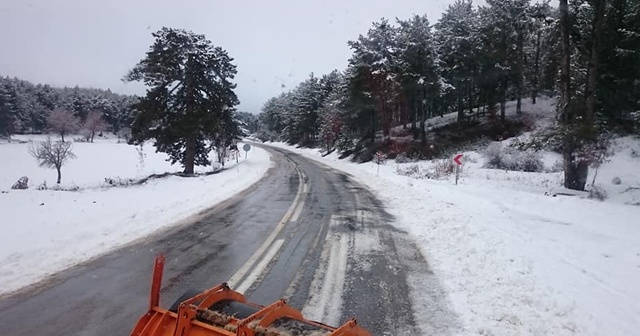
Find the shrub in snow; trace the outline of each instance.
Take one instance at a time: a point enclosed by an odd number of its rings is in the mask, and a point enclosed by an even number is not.
[[[46,141],[35,143],[29,148],[29,152],[38,162],[41,167],[54,169],[55,168],[58,174],[57,179],[57,184],[61,183],[61,168],[67,160],[76,158],[75,154],[71,151],[73,145],[69,142],[60,141],[52,142],[50,138],[47,138]]]
[[[517,167],[521,168],[522,171],[529,172],[540,172],[544,170],[544,166],[542,161],[541,156],[538,152],[530,151],[526,151],[524,152],[519,152],[518,159],[518,163]]]
[[[484,167],[487,168],[508,170],[511,171],[538,172],[542,172],[544,168],[540,153],[530,150],[523,151],[512,147],[503,147],[501,143],[492,143],[482,153],[486,160]]]
[[[484,150],[482,154],[486,159],[485,167],[490,168],[498,168],[503,166],[503,156],[502,145],[499,143],[492,143]]]
[[[597,177],[599,168],[602,164],[610,161],[608,158],[614,154],[612,143],[612,135],[607,133],[603,133],[598,135],[597,139],[583,146],[582,151],[576,160],[588,163],[591,168],[594,168],[594,174],[592,182],[592,186],[595,186],[595,182]]]
[[[451,175],[455,173],[456,165],[452,160],[448,159],[436,160],[433,167],[427,174],[426,177],[432,179],[441,179]]]
[[[378,150],[375,154],[374,159],[376,164],[380,165],[381,164],[385,164],[387,159],[387,157],[383,152],[379,151]]]
[[[417,178],[422,178],[420,166],[417,164],[410,164],[412,165],[401,166],[397,166],[396,170],[397,174],[404,176],[412,177]]]
[[[609,196],[604,188],[598,186],[592,185],[590,190],[589,191],[589,198],[593,199],[597,199],[601,201],[603,201]]]
[[[548,168],[545,169],[545,172],[548,173],[553,173],[562,172],[564,169],[563,162],[559,160],[556,160],[552,166]]]
[[[377,174],[379,174],[379,166],[386,163],[387,157],[383,152],[379,151],[378,151],[375,153],[374,160],[377,165]]]
[[[113,187],[125,187],[130,186],[136,184],[136,180],[132,179],[123,179],[119,177],[114,177],[116,178],[106,178],[104,179],[106,184]]]
[[[28,178],[27,176],[23,176],[10,188],[16,190],[21,190],[28,189]]]
[[[414,164],[403,166],[398,166],[395,171],[400,175],[420,179],[424,178],[436,180],[445,178],[455,173],[456,165],[449,159],[433,160],[433,164],[430,168],[426,169],[421,168],[419,164]]]
[[[46,181],[45,181],[37,187],[37,190],[48,190],[48,187]]]
[[[77,186],[75,186],[63,187],[58,184],[57,184],[50,189],[50,190],[59,191],[78,191],[81,189]]]
[[[616,185],[620,185],[622,182],[620,178],[618,177],[614,177],[612,180],[612,184]]]
[[[401,153],[397,155],[395,159],[395,162],[399,164],[404,163],[408,163],[412,161],[411,159],[407,157],[406,153]]]

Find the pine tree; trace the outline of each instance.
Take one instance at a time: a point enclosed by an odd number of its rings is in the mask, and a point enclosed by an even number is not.
[[[415,126],[416,121],[419,117],[421,121],[420,133],[422,142],[426,144],[426,130],[425,121],[427,116],[431,117],[433,113],[433,104],[440,94],[440,84],[443,80],[438,67],[438,58],[430,24],[426,16],[416,16],[406,21],[399,21],[400,26],[397,45],[400,52],[398,56],[398,72],[403,91],[411,107],[412,115],[411,120],[415,138],[417,134]]]
[[[524,74],[526,78],[531,96],[532,104],[536,104],[539,93],[544,86],[544,79],[545,59],[550,55],[554,55],[552,48],[546,45],[550,35],[554,27],[554,19],[552,16],[552,9],[549,3],[550,0],[546,0],[542,2],[534,4],[530,9],[531,25],[525,43],[524,49],[525,65]]]
[[[345,105],[347,97],[346,84],[344,76],[336,70],[324,76],[321,81],[323,83],[325,95],[323,106],[319,113],[320,134],[319,135],[324,148],[329,152],[334,149],[341,136],[344,129],[344,116],[346,112]]]
[[[282,108],[284,100],[286,100],[286,92],[277,97],[273,97],[266,102],[265,103],[262,108],[259,117],[260,122],[263,126],[258,137],[264,141],[269,140],[271,141],[280,140],[286,125],[286,122],[284,112]]]
[[[517,111],[520,112],[520,101],[523,95],[524,53],[524,41],[528,26],[528,16],[529,0],[486,0],[487,5],[479,8],[482,23],[481,34],[485,58],[483,66],[484,72],[489,80],[488,86],[498,87],[498,95],[500,103],[501,119],[505,120],[506,104],[509,88],[514,86],[517,102]]]
[[[376,104],[377,116],[373,116],[372,120],[375,125],[378,120],[385,138],[389,136],[392,122],[392,108],[390,103],[394,96],[397,80],[394,70],[397,65],[397,52],[396,43],[397,30],[385,18],[378,22],[374,22],[372,27],[368,32],[366,36],[360,35],[357,41],[349,41],[349,45],[354,52],[349,62],[354,69],[358,82],[363,84],[366,91],[374,100]]]
[[[180,162],[184,166],[185,174],[193,174],[195,165],[208,165],[207,140],[215,140],[220,146],[221,134],[227,134],[233,127],[232,109],[239,103],[234,91],[235,85],[231,82],[237,71],[226,51],[214,45],[202,35],[179,29],[164,28],[153,33],[155,41],[144,58],[131,70],[126,79],[130,81],[143,81],[148,87],[147,94],[136,105],[137,114],[132,125],[133,142],[140,143],[148,139],[154,138],[157,150],[168,154],[172,163]]]
[[[447,8],[436,25],[436,32],[437,48],[444,78],[450,84],[454,86],[455,90],[445,97],[447,105],[455,105],[458,113],[458,121],[463,121],[465,117],[464,110],[464,97],[469,94],[468,100],[472,99],[471,94],[475,85],[482,85],[481,79],[474,80],[479,70],[479,57],[480,47],[478,14],[474,9],[470,0],[457,0]]]
[[[318,78],[311,74],[309,78],[300,84],[294,92],[293,99],[294,109],[291,111],[292,115],[291,134],[298,140],[294,142],[307,146],[315,145],[316,137],[318,133],[318,121],[319,111],[322,107],[324,95],[322,84]]]
[[[607,7],[603,25],[603,34],[606,38],[602,40],[602,44],[600,56],[601,74],[598,79],[598,96],[602,111],[609,119],[621,124],[628,123],[630,114],[640,110],[640,67],[640,20],[640,2],[633,0],[611,0]]]
[[[13,107],[10,102],[10,97],[8,89],[5,87],[4,83],[0,82],[0,136],[9,138],[11,134],[15,131],[15,120],[14,111]]]

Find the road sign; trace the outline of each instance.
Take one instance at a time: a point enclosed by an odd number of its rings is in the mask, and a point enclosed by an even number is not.
[[[248,152],[251,148],[252,147],[248,144],[244,144],[243,147],[244,152],[245,150],[245,159],[249,158],[248,157]]]
[[[463,156],[463,154],[459,154],[455,156],[454,159],[453,159],[456,164],[460,166],[461,164],[462,166],[462,162],[460,160]]]
[[[463,156],[463,154],[457,154],[453,159],[453,160],[457,165],[456,164],[455,175],[455,183],[457,186],[459,178],[460,167],[462,164],[461,159]]]

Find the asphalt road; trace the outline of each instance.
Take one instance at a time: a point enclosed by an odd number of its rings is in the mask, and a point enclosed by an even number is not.
[[[345,174],[281,149],[268,148],[276,164],[259,183],[232,199],[199,214],[189,221],[62,272],[28,289],[0,301],[0,335],[127,335],[147,307],[152,262],[156,253],[163,252],[167,258],[160,304],[167,307],[187,289],[203,289],[225,281],[240,289],[254,302],[265,305],[285,296],[294,307],[302,309],[306,317],[336,325],[356,316],[360,324],[376,335],[403,335],[422,334],[426,326],[434,325],[430,330],[444,331],[437,326],[449,324],[449,310],[443,299],[443,292],[424,259],[410,237],[389,225],[392,220],[372,193]],[[428,307],[415,307],[414,299],[427,296]],[[426,287],[419,292],[412,292],[410,285]]]

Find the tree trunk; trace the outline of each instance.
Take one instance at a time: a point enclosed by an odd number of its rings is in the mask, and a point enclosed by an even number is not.
[[[426,108],[425,103],[422,103],[422,109],[421,136],[421,142],[422,144],[426,144]]]
[[[469,101],[468,102],[468,106],[470,114],[473,113],[473,107],[474,109],[473,102],[473,82],[470,78],[469,84],[468,97]]]
[[[184,173],[190,175],[194,174],[195,159],[196,149],[196,139],[193,135],[192,137],[188,138],[186,142],[185,160],[184,165],[185,166]]]
[[[458,121],[459,123],[464,121],[464,115],[463,96],[464,92],[461,81],[458,81],[458,90],[457,88],[458,96]]]
[[[376,131],[377,127],[376,122],[377,124],[376,118],[377,114],[376,116],[377,111],[375,108],[372,109],[371,118],[370,138],[373,143],[375,140]]]
[[[501,99],[500,103],[501,119],[504,122],[506,119],[506,96],[507,82],[508,81],[504,80],[503,81],[501,89]]]
[[[585,161],[576,161],[574,156],[575,148],[570,147],[566,150],[563,150],[564,174],[565,181],[564,182],[565,188],[576,190],[584,190],[587,181],[588,173],[588,163]]]
[[[91,133],[90,142],[93,143],[94,141],[95,131],[92,131]]]
[[[571,107],[570,72],[570,66],[569,21],[567,0],[560,0],[560,13],[561,45],[561,69],[560,80],[561,92],[559,110],[564,127],[571,133],[573,133],[574,125],[574,112]],[[584,190],[586,183],[588,172],[588,164],[584,161],[576,161],[575,155],[576,149],[576,141],[572,135],[565,135],[563,143],[564,186],[569,189],[578,190]]]
[[[602,38],[602,27],[604,19],[604,15],[606,4],[606,0],[595,0],[595,12],[593,24],[591,53],[587,71],[587,81],[585,87],[586,108],[585,113],[584,120],[587,124],[586,127],[592,127],[595,113],[596,97],[596,89],[598,76],[599,54],[600,46]]]
[[[537,35],[536,42],[536,46],[534,66],[534,71],[532,93],[532,104],[536,104],[537,94],[538,96],[539,78],[539,70],[540,54],[541,32],[542,31],[538,30]]]
[[[65,142],[64,138],[64,134],[66,133],[62,132],[60,133],[61,137],[61,141],[64,142]]]
[[[417,119],[417,101],[416,103],[417,95],[417,87],[416,89],[413,96],[411,100],[411,107],[410,105],[411,111],[411,129],[413,137],[414,140],[418,138],[418,130],[416,125]]]
[[[380,117],[383,135],[383,139],[389,137],[390,132],[389,121],[388,110],[387,112],[385,100],[383,96],[381,96],[380,99],[379,107],[380,111]]]
[[[418,138],[417,137],[418,132],[417,123],[417,110],[415,106],[415,102],[414,101],[414,106],[412,106],[412,113],[411,120],[412,118],[411,124],[411,128],[414,139]]]
[[[559,0],[560,19],[561,41],[561,63],[560,86],[560,96],[559,111],[561,118],[565,125],[569,125],[573,119],[571,112],[570,103],[571,98],[570,89],[570,56],[569,27],[568,5],[567,0]]]
[[[523,72],[524,54],[523,50],[524,46],[524,39],[523,32],[519,30],[517,38],[517,53],[516,64],[517,68],[516,79],[516,96],[517,94],[516,101],[517,99],[516,112],[517,114],[521,114],[522,111],[521,106],[523,82]]]
[[[57,174],[57,184],[60,184],[61,182],[61,166],[56,166]]]

